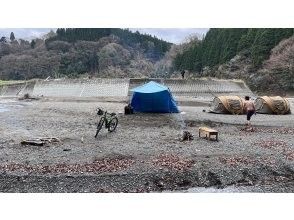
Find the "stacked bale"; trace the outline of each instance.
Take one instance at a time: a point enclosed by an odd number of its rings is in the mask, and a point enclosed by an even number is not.
[[[244,104],[244,99],[238,96],[218,96],[217,98],[216,96],[212,102],[212,103],[210,112],[224,114],[243,114],[244,112],[243,108]]]
[[[271,97],[267,96],[261,96],[263,97],[258,97],[255,101],[256,110],[258,113],[269,114],[279,114],[277,115],[289,114],[291,113],[290,109],[290,105],[289,101],[285,98],[278,96]]]

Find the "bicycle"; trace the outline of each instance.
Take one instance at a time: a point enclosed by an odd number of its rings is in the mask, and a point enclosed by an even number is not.
[[[95,138],[97,138],[98,134],[102,128],[105,123],[105,129],[108,129],[109,133],[110,132],[116,131],[115,130],[118,124],[118,119],[116,115],[116,113],[109,113],[106,111],[101,110],[103,109],[98,108],[97,111],[97,115],[102,116],[99,121],[97,125]]]

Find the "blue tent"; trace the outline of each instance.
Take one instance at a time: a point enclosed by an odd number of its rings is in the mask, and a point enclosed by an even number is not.
[[[153,81],[150,81],[150,82],[141,86],[135,88],[130,91],[133,91],[133,96],[131,101],[131,105],[133,108],[135,112],[139,112],[162,113],[179,113],[179,111],[177,105],[170,92],[168,87],[166,87]]]

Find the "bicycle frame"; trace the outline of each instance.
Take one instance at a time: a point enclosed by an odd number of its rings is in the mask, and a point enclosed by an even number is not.
[[[110,120],[111,122],[112,116],[109,112],[108,114],[107,111],[105,112],[103,117],[105,118],[105,128],[108,128],[109,124]]]
[[[103,112],[103,116],[101,117],[104,117],[105,121],[104,120],[105,126],[105,128],[108,128],[109,124],[109,123],[114,116],[112,113],[108,113],[107,111],[103,111],[103,110],[99,108],[97,114],[98,116],[99,114],[98,112],[100,111],[101,114],[101,110]]]

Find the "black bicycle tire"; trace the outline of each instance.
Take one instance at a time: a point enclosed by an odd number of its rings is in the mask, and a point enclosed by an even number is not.
[[[111,132],[115,131],[116,128],[118,124],[118,118],[116,117],[114,117],[109,121],[108,126],[109,124],[108,129],[108,131]],[[111,126],[112,121],[113,121],[116,120],[116,123],[114,128],[112,131],[110,124]]]
[[[95,138],[99,135],[98,134],[102,128],[105,121],[105,118],[103,117],[101,117],[97,125],[96,131]]]

